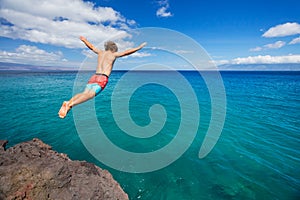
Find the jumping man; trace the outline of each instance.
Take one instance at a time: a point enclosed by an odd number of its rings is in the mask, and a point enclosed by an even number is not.
[[[143,43],[139,46],[135,48],[129,49],[122,52],[118,52],[118,47],[114,42],[110,41],[104,43],[105,51],[98,49],[91,44],[85,37],[81,36],[80,39],[86,46],[98,55],[98,62],[95,74],[91,76],[86,86],[85,90],[81,93],[77,94],[68,101],[64,101],[58,113],[60,118],[65,118],[67,114],[71,108],[77,105],[93,98],[99,94],[105,87],[108,82],[109,74],[110,76],[113,66],[116,59],[117,58],[129,55],[143,48],[147,43]]]

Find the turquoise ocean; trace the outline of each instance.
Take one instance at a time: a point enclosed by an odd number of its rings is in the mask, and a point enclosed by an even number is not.
[[[131,173],[119,171],[109,167],[92,156],[80,140],[73,117],[73,111],[64,119],[58,118],[57,113],[63,101],[69,99],[73,94],[73,86],[78,72],[0,72],[0,139],[9,140],[9,146],[38,137],[57,151],[66,154],[73,160],[84,160],[94,163],[104,169],[109,170],[131,199],[159,200],[164,199],[174,200],[231,199],[289,199],[293,200],[300,199],[300,72],[227,72],[220,72],[225,86],[227,104],[225,124],[221,135],[215,147],[206,157],[199,159],[198,152],[209,126],[211,114],[210,95],[205,83],[197,72],[180,72],[187,79],[197,95],[201,115],[197,134],[191,145],[181,157],[168,166],[156,171],[145,173]],[[158,85],[147,85],[137,90],[130,99],[130,113],[136,124],[143,126],[149,123],[148,109],[153,104],[162,104],[167,112],[167,121],[164,128],[159,134],[148,139],[139,139],[126,135],[118,127],[112,114],[111,105],[112,94],[119,79],[124,75],[127,71],[113,71],[106,88],[95,100],[95,108],[98,120],[106,134],[116,145],[134,152],[146,152],[161,148],[174,138],[179,121],[180,112],[176,98],[169,89]],[[145,73],[149,76],[154,76],[158,73],[165,73],[167,77],[168,72],[150,72],[137,72],[137,79],[142,76],[138,73]],[[92,72],[85,72],[84,77],[87,81]],[[87,105],[81,104],[81,108]]]

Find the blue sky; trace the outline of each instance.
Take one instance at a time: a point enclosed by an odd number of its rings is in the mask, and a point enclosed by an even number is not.
[[[223,64],[300,63],[300,17],[299,12],[300,2],[296,0],[275,1],[267,0],[236,1],[210,0],[188,0],[184,1],[174,0],[150,0],[146,1],[134,0],[123,1],[119,0],[102,0],[94,1],[72,0],[0,0],[0,15],[0,62],[6,62],[39,65],[64,66],[78,68],[88,55],[91,60],[95,60],[78,38],[82,35],[87,37],[90,41],[97,45],[110,38],[115,38],[121,50],[138,45],[132,37],[132,31],[137,28],[152,27],[166,28],[183,34],[200,44],[217,65]],[[163,57],[150,51],[156,47],[149,44],[151,47],[140,52],[130,59],[123,59],[120,63],[138,62],[139,59],[149,62],[153,59],[158,62]],[[186,52],[191,49],[181,49]],[[163,45],[164,41],[160,41]]]

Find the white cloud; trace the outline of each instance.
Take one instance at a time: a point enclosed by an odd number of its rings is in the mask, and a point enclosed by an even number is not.
[[[258,51],[262,51],[264,49],[261,47],[254,47],[256,48],[251,48],[250,51],[257,52]]]
[[[135,57],[140,58],[152,56],[152,54],[145,52],[135,52],[135,53],[128,56],[122,58],[122,59],[126,59],[131,57]]]
[[[277,49],[281,48],[286,45],[286,42],[282,41],[277,41],[274,43],[267,44],[262,47],[257,47],[250,49],[250,51],[255,52],[266,50],[271,49]]]
[[[156,13],[157,16],[162,17],[168,17],[172,16],[171,12],[167,12],[168,7],[167,9],[167,7],[162,7],[158,9]]]
[[[292,23],[288,22],[289,23],[280,24],[270,28],[270,29],[265,32],[262,36],[268,38],[277,37],[281,37],[295,35],[300,34],[300,24],[296,23],[297,22]],[[277,49],[281,48],[286,45],[286,42],[282,41],[277,41],[274,43],[272,43],[264,45],[261,47],[259,47],[251,48],[250,51],[255,52],[271,49]],[[300,37],[298,37],[294,39],[288,44],[295,44],[300,43]]]
[[[67,60],[63,58],[63,56],[62,52],[58,51],[59,52],[48,52],[39,48],[35,46],[24,45],[20,45],[15,51],[11,52],[4,51],[0,51],[0,60],[3,62],[9,62],[27,64],[36,64],[40,66],[53,65],[57,65],[57,63],[63,63],[67,61]]]
[[[1,0],[0,13],[2,20],[5,19],[5,23],[1,23],[0,36],[15,39],[21,39],[39,43],[48,44],[70,48],[79,48],[84,46],[78,38],[81,34],[93,41],[98,43],[113,37],[117,37],[121,39],[129,36],[128,31],[131,26],[135,25],[135,21],[125,19],[120,13],[108,7],[96,7],[93,3],[80,0],[46,0],[42,1],[38,0]]]
[[[277,49],[283,47],[286,43],[283,41],[277,41],[277,42],[269,44],[264,45],[265,49]]]
[[[254,56],[242,57],[236,58],[228,62],[228,63],[233,64],[272,64],[291,63],[300,63],[300,54],[296,55],[288,55],[280,56],[262,55]]]
[[[272,27],[263,34],[263,37],[271,38],[272,37],[280,37],[293,35],[300,34],[300,24],[296,23],[297,22],[292,23],[288,22],[289,23],[282,24]]]
[[[221,65],[230,64],[230,61],[228,60],[213,60],[211,61],[210,62],[210,63],[216,65],[217,66]]]
[[[174,15],[169,11],[168,10],[170,6],[169,7],[169,3],[168,0],[161,0],[157,2],[160,7],[157,11],[156,14],[156,16],[161,17],[170,17]]]
[[[289,63],[288,64],[294,63],[292,64],[300,64],[300,54],[294,54],[296,55],[291,54],[289,55],[278,56],[264,55],[251,56],[245,57],[241,57],[235,58],[231,60],[213,60],[212,62],[217,65],[226,65],[245,64],[285,64]]]
[[[294,38],[289,44],[296,44],[300,43],[300,37],[296,37],[298,38]]]

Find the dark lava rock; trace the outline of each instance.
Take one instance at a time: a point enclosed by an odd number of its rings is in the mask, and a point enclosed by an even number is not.
[[[18,144],[11,148],[5,149],[7,141],[0,140],[0,199],[12,199],[16,200],[23,199],[41,200],[46,199],[73,200],[86,199],[108,199],[119,200],[128,199],[128,195],[123,191],[119,184],[115,181],[110,173],[90,163],[79,161],[71,161],[66,154],[62,154],[52,150],[52,148],[38,139],[34,139],[30,141]]]

